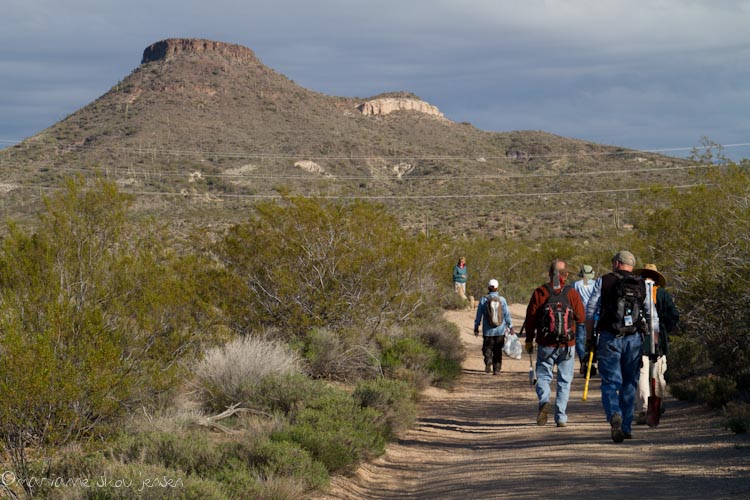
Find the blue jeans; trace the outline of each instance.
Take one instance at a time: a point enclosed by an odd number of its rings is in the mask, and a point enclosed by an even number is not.
[[[588,361],[586,354],[586,333],[585,324],[577,324],[576,329],[576,343],[575,348],[578,359],[581,364]]]
[[[552,380],[554,364],[558,364],[557,377],[557,384],[555,408],[555,423],[567,423],[566,409],[568,401],[571,382],[573,378],[575,354],[573,346],[548,347],[539,346],[537,351],[536,374],[537,379],[536,390],[540,406],[549,402],[551,393],[550,386]]]
[[[601,380],[602,403],[608,422],[614,414],[620,414],[622,418],[622,430],[627,434],[631,433],[631,427],[640,369],[642,346],[642,340],[639,334],[619,337],[611,333],[602,331],[599,338],[597,353],[599,373]]]

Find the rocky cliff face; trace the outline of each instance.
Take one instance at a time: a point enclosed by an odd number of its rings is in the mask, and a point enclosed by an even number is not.
[[[257,60],[253,51],[246,47],[240,45],[201,39],[189,39],[176,38],[159,41],[149,46],[144,50],[141,64],[171,58],[181,54],[198,54],[209,53],[221,55],[234,59]]]
[[[424,101],[410,98],[376,98],[360,104],[357,108],[365,115],[386,115],[393,112],[403,110],[414,111],[442,118],[445,118],[438,108]]]

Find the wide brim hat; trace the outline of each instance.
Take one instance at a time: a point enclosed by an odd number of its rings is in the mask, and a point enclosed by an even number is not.
[[[647,264],[641,269],[633,270],[633,274],[639,275],[645,278],[649,278],[653,280],[658,286],[663,287],[666,285],[666,280],[664,276],[659,272],[656,265],[652,264]]]

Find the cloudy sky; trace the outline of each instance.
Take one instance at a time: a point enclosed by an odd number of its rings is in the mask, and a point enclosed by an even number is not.
[[[724,151],[734,159],[750,157],[750,146],[732,146],[750,141],[750,0],[277,0],[265,2],[254,0],[127,0],[2,0],[0,14],[0,148],[42,130],[100,96],[139,65],[144,47],[158,40],[173,37],[196,37],[241,44],[254,50],[261,61],[305,87],[331,95],[365,97],[388,91],[411,91],[437,107],[449,118],[492,131],[533,129],[601,143],[650,150],[674,149],[670,154],[688,153],[677,149],[699,145],[702,135],[728,147]]]

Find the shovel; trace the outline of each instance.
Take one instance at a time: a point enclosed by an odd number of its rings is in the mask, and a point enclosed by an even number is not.
[[[649,427],[655,427],[659,424],[661,413],[661,398],[656,395],[655,385],[656,385],[655,369],[656,361],[649,360],[650,396],[648,397],[647,406],[646,422]]]
[[[649,330],[649,376],[650,394],[647,401],[646,423],[650,427],[655,427],[659,424],[661,413],[661,398],[656,395],[656,361],[656,327],[654,319],[655,303],[653,296],[651,285],[647,287],[647,300],[650,313]]]

